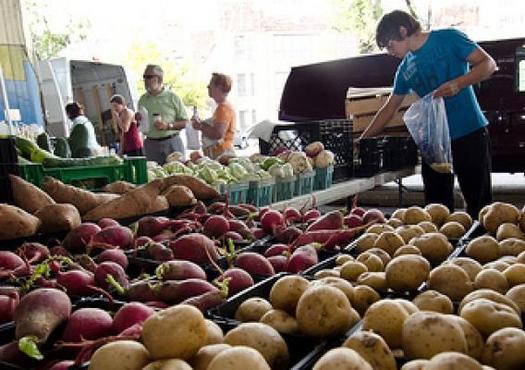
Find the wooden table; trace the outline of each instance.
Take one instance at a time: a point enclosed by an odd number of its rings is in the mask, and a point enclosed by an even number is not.
[[[370,190],[377,186],[380,186],[388,182],[397,181],[400,188],[400,195],[401,197],[402,179],[405,177],[410,176],[416,173],[416,167],[410,167],[398,171],[384,172],[368,178],[357,178],[335,184],[327,189],[315,191],[311,194],[304,195],[271,204],[270,207],[281,211],[288,207],[294,207],[299,209],[303,207],[307,209],[317,206],[327,204],[339,200],[344,199],[364,191]]]

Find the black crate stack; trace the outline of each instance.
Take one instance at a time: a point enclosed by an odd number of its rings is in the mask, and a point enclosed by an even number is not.
[[[358,177],[370,177],[380,172],[383,167],[383,155],[384,143],[383,138],[364,138],[359,141],[359,154],[357,159],[357,163],[355,163],[355,175]]]
[[[384,137],[383,144],[384,149],[383,156],[383,169],[389,171],[395,171],[407,166],[415,166],[418,162],[418,157],[417,146],[411,137],[402,137],[388,136]]]
[[[13,201],[11,185],[8,174],[19,175],[18,163],[15,142],[15,138],[6,138],[4,139],[0,139],[0,203],[9,203]]]

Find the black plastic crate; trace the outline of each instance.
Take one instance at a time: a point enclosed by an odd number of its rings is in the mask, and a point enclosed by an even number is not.
[[[332,119],[328,120],[312,121],[297,123],[290,125],[275,125],[269,142],[259,139],[260,154],[269,155],[276,149],[283,147],[287,149],[301,151],[310,143],[317,141],[322,142],[327,150],[332,151],[335,156],[335,160],[333,180],[338,181],[344,180],[353,176],[353,154],[352,121],[344,119]],[[286,139],[278,134],[288,131],[290,138]]]
[[[366,138],[359,141],[359,151],[357,156],[357,160],[355,164],[355,177],[369,177],[381,172],[383,165],[383,157],[384,143],[382,138]]]
[[[383,140],[383,169],[388,170],[397,170],[407,166],[416,165],[418,162],[418,153],[416,144],[411,137],[386,136]]]

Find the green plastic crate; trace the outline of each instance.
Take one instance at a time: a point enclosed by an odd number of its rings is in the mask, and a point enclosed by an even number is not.
[[[272,178],[271,180],[259,181],[250,181],[248,193],[247,198],[247,203],[260,207],[273,203],[273,195],[275,184],[275,182]]]
[[[322,190],[331,187],[333,180],[334,167],[333,165],[326,168],[316,168],[315,171],[314,186],[314,190]]]
[[[286,179],[282,179],[276,180],[274,188],[274,194],[273,196],[274,202],[277,202],[293,198],[296,180],[296,176]]]
[[[225,184],[221,185],[220,190],[220,194],[228,194],[228,200],[229,204],[234,205],[242,203],[246,203],[247,199],[248,191],[249,187],[249,183],[237,183],[235,184]]]
[[[294,196],[298,196],[312,193],[313,191],[314,180],[315,176],[315,171],[310,171],[312,172],[302,173],[297,176],[294,187]]]

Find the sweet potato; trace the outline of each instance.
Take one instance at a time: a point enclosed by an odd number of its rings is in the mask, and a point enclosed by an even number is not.
[[[122,195],[136,188],[136,185],[133,184],[125,181],[117,181],[103,187],[102,189],[104,192]]]
[[[76,207],[81,215],[82,215],[100,205],[114,199],[119,198],[119,196],[115,194],[94,193],[89,191],[78,188],[74,186],[64,184],[60,181],[51,177],[44,177],[43,189],[58,203],[71,203]]]
[[[42,221],[39,231],[43,233],[52,233],[62,231],[69,231],[77,227],[81,224],[81,219],[78,210],[71,204],[60,204],[50,204],[39,209],[34,215]]]
[[[188,187],[194,195],[198,200],[210,200],[215,198],[219,196],[219,193],[212,187],[203,181],[195,177],[187,175],[173,175],[162,179],[163,183],[162,192],[168,188],[173,185],[180,185]]]
[[[0,204],[0,240],[5,240],[31,236],[35,234],[40,226],[41,222],[38,218],[17,207],[5,204]]]
[[[197,203],[197,199],[195,197],[193,193],[187,186],[179,185],[171,185],[164,191],[162,193],[167,199],[171,207],[180,207],[193,205]]]
[[[170,204],[165,196],[158,195],[150,205],[147,210],[148,213],[154,213],[166,210],[170,208]]]
[[[54,204],[55,202],[49,195],[36,186],[28,182],[17,176],[9,174],[14,201],[15,204],[24,210],[30,213],[34,213],[41,208],[48,205]]]
[[[160,181],[155,181],[139,187],[123,195],[118,198],[97,207],[85,214],[83,218],[86,220],[97,220],[106,217],[110,217],[114,219],[121,219],[136,216],[150,212],[151,204],[156,201],[161,189],[162,182]]]

